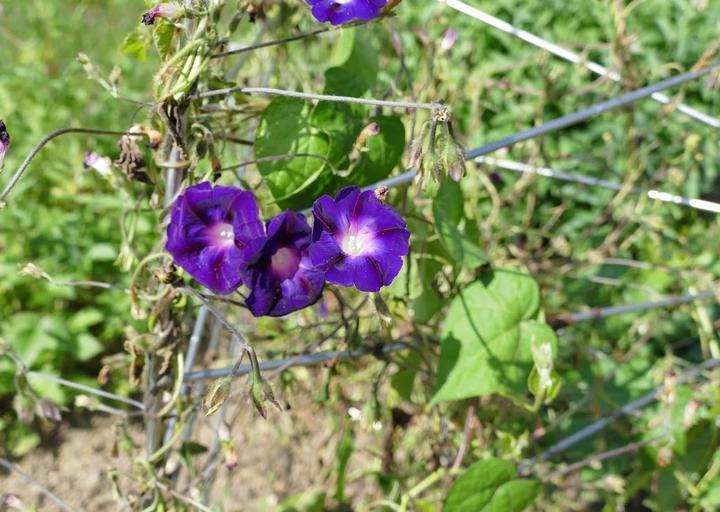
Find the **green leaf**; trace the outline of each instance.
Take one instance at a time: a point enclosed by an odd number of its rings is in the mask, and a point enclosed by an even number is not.
[[[533,365],[531,346],[533,340],[542,339],[551,344],[554,354],[558,348],[555,332],[545,324],[536,320],[539,313],[539,293],[537,285],[530,276],[511,270],[497,270],[484,273],[480,280],[471,284],[460,292],[452,301],[445,320],[438,371],[438,384],[431,405],[440,401],[461,399],[495,393],[518,396],[525,396],[528,378]]]
[[[153,39],[156,47],[162,58],[164,58],[169,54],[175,30],[175,25],[171,23],[163,23],[158,25],[153,32]]]
[[[339,442],[336,457],[336,467],[337,475],[335,497],[334,495],[336,501],[342,503],[345,498],[345,492],[346,470],[350,458],[355,449],[355,444],[352,430],[346,430]]]
[[[354,76],[353,95],[348,91],[336,90],[332,93],[361,96],[375,85],[379,68],[377,52],[368,39],[365,31],[349,30],[343,31],[334,50],[331,61],[334,66],[345,68]]]
[[[392,171],[401,161],[405,146],[406,134],[402,120],[397,116],[376,116],[369,119],[369,123],[374,122],[379,125],[380,132],[376,135],[369,138],[366,145],[367,150],[363,152],[360,159],[346,180],[349,184],[353,184],[361,187],[375,183],[389,176]],[[359,134],[359,129],[353,142]]]
[[[117,249],[113,245],[104,243],[100,243],[92,246],[90,250],[87,255],[88,258],[93,261],[114,261],[117,257]]]
[[[143,35],[136,31],[128,34],[121,48],[121,52],[128,54],[141,61],[147,61],[147,52],[149,47],[149,43]]]
[[[362,186],[378,181],[388,176],[401,159],[405,143],[405,131],[402,121],[397,116],[375,116],[368,121],[375,122],[380,126],[380,134],[369,138],[366,151],[362,153],[350,176],[343,178],[336,176],[326,159],[338,170],[347,168],[350,163],[349,156],[363,127],[363,120],[346,104],[321,103],[312,109],[310,104],[297,99],[280,97],[274,99],[263,113],[256,135],[255,154],[258,159],[274,156],[296,154],[313,154],[321,157],[299,157],[259,163],[258,168],[265,179],[273,196],[282,208],[301,209],[310,206],[315,199],[324,193],[332,194],[342,187],[351,184]]]
[[[417,373],[421,369],[422,359],[418,352],[412,350],[405,358],[402,362],[400,369],[391,377],[391,386],[398,394],[402,399],[410,401],[411,399]]]
[[[309,120],[311,104],[295,98],[277,97],[264,110],[256,133],[255,152],[256,158],[293,154],[311,154],[326,158],[330,156],[331,143],[328,134],[312,125]],[[281,207],[299,209],[308,206],[328,182],[332,174],[328,166],[320,157],[297,157],[295,158],[259,163],[258,168],[265,179],[272,193]]]
[[[465,471],[453,484],[449,490],[443,508],[443,512],[520,512],[531,505],[541,490],[542,486],[536,479],[516,479],[516,469],[511,462],[500,459],[490,459],[477,462]]]
[[[76,347],[73,353],[74,358],[79,361],[85,361],[90,359],[101,353],[103,349],[103,346],[95,336],[87,333],[80,333],[75,340]]]
[[[73,333],[80,333],[85,331],[90,327],[103,321],[104,315],[102,311],[94,308],[84,308],[71,316],[68,322],[68,328]]]
[[[8,430],[6,440],[7,444],[7,448],[10,454],[15,457],[22,457],[35,448],[40,444],[41,440],[39,435],[32,427],[19,422],[14,422]]]
[[[483,251],[469,239],[467,235],[460,230],[459,225],[464,219],[463,204],[463,196],[459,184],[451,180],[444,180],[441,185],[433,202],[432,208],[436,231],[443,246],[447,251],[456,265],[473,270],[488,262],[487,257]]]

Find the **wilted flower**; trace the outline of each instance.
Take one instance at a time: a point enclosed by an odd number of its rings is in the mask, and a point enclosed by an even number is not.
[[[252,290],[246,302],[254,316],[281,316],[314,304],[320,297],[324,286],[325,278],[324,272],[312,264],[308,251],[311,240],[311,229],[303,215],[288,210],[271,219],[267,225],[267,236],[262,247],[256,254],[244,272],[243,281]]]
[[[392,282],[402,268],[404,256],[408,253],[410,232],[406,229],[406,223],[393,208],[382,203],[372,191],[362,191],[357,187],[348,187],[338,192],[335,198],[323,195],[314,204],[313,212],[315,219],[313,234],[313,243],[309,249],[312,262],[326,270],[326,279],[330,282],[344,286],[356,286],[360,291],[375,292]]]
[[[84,158],[84,166],[95,170],[99,173],[104,177],[109,177],[112,173],[111,162],[110,158],[101,156],[97,153],[93,152],[86,152]]]
[[[256,249],[255,242],[261,242],[264,234],[257,204],[252,193],[232,187],[218,186],[214,187],[207,181],[188,188],[176,201],[171,212],[171,221],[167,231],[167,248],[175,262],[204,286],[217,293],[226,294],[232,293],[242,282],[241,268]]]
[[[379,16],[381,9],[387,4],[387,0],[306,0],[312,7],[312,14],[318,21],[323,22],[330,21],[332,25],[339,25],[355,19],[367,21]]]
[[[444,33],[440,43],[440,52],[443,53],[447,52],[452,49],[456,42],[458,37],[457,32],[453,29],[449,27]]]
[[[172,19],[180,17],[184,14],[184,8],[175,4],[166,2],[157,5],[147,12],[142,17],[142,22],[147,25],[153,25],[156,18],[163,18]]]
[[[2,167],[3,161],[6,153],[9,147],[11,139],[9,134],[6,128],[6,126],[2,120],[0,120],[0,167]]]
[[[17,495],[11,494],[2,494],[0,497],[0,510],[3,510],[5,507],[10,510],[25,510],[23,503]]]

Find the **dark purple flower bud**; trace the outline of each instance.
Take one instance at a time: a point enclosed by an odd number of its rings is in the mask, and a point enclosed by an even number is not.
[[[248,307],[254,316],[282,316],[314,304],[321,296],[325,281],[325,273],[312,263],[308,253],[312,232],[304,216],[288,210],[271,219],[267,225],[267,237],[264,243],[244,272],[243,279],[246,285],[252,290],[246,302]]]
[[[0,119],[0,167],[1,169],[4,159],[5,155],[9,147],[11,141],[10,136],[3,121]]]
[[[489,175],[490,180],[495,186],[499,186],[503,184],[505,182],[504,181],[501,175],[497,172],[491,172]]]
[[[241,267],[255,254],[263,239],[264,233],[257,204],[252,193],[232,187],[218,186],[214,187],[208,182],[203,182],[187,189],[174,203],[168,228],[166,248],[176,263],[203,285],[214,292],[224,294],[233,293],[242,282]]]
[[[401,270],[404,256],[408,253],[410,232],[406,228],[406,223],[394,209],[378,200],[373,191],[362,191],[356,187],[346,187],[334,197],[322,196],[315,203],[313,209],[315,220],[310,255],[313,263],[326,270],[326,279],[330,282],[344,286],[356,286],[360,291],[377,292],[383,286],[389,285]]]
[[[381,9],[387,4],[387,0],[306,0],[312,7],[312,14],[318,21],[323,22],[329,21],[333,25],[339,25],[357,19],[368,21],[379,16]]]
[[[184,8],[172,3],[165,2],[157,5],[147,12],[142,17],[142,22],[147,25],[153,25],[156,18],[162,18],[173,19],[178,18],[184,14]]]

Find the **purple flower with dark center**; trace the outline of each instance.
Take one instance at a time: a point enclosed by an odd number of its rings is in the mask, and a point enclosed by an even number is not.
[[[171,220],[167,230],[167,249],[173,257],[174,261],[205,287],[219,294],[231,294],[242,282],[242,268],[262,244],[264,232],[257,204],[252,193],[232,187],[218,186],[213,187],[208,181],[188,188],[175,202],[171,214]]]
[[[298,213],[287,210],[270,220],[267,225],[267,237],[264,244],[244,271],[243,279],[246,285],[252,290],[246,302],[254,316],[282,316],[314,304],[321,296],[325,281],[325,272],[313,265],[308,253],[312,232],[304,216]]]
[[[160,3],[149,11],[142,15],[142,22],[147,25],[153,25],[156,18],[162,18],[173,19],[182,16],[185,12],[183,7],[172,3]]]
[[[404,256],[408,253],[410,232],[406,229],[406,223],[394,209],[380,201],[373,191],[362,191],[357,187],[348,187],[338,192],[335,198],[325,195],[316,200],[313,209],[314,218],[313,243],[310,248],[311,259],[314,264],[326,270],[326,279],[330,282],[344,286],[356,286],[360,291],[374,292],[391,283],[401,270]]]
[[[6,126],[2,120],[0,120],[0,167],[2,167],[5,155],[9,147],[11,141],[10,136],[6,128]]]
[[[330,21],[332,25],[339,25],[355,19],[367,21],[379,16],[381,9],[387,4],[387,0],[306,0],[312,7],[312,14],[318,21],[323,22]]]

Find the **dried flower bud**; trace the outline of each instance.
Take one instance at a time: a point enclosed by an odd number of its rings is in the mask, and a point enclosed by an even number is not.
[[[465,172],[465,161],[464,150],[452,139],[447,141],[444,150],[444,158],[448,173],[453,181],[458,182],[461,180]]]
[[[16,394],[13,400],[13,406],[19,420],[23,423],[30,423],[33,419],[34,416],[33,411],[33,404],[32,400],[27,397],[23,394]]]
[[[175,474],[180,467],[182,460],[180,455],[177,451],[173,451],[168,458],[165,463],[164,467],[164,471],[165,475],[171,475]]]
[[[397,31],[393,30],[391,32],[391,41],[396,53],[401,57],[404,53],[404,47],[400,35]]]
[[[6,126],[2,120],[0,120],[0,167],[1,169],[4,159],[5,155],[9,147],[11,139],[9,134],[6,128]]]
[[[456,31],[452,28],[448,28],[444,33],[442,39],[440,43],[440,53],[445,53],[451,50],[455,44],[458,36]]]
[[[47,399],[43,398],[38,401],[36,405],[36,411],[38,415],[46,419],[51,421],[60,422],[62,419],[59,407],[51,401]]]
[[[238,459],[234,443],[229,436],[229,430],[225,436],[218,428],[218,437],[220,441],[221,450],[223,457],[223,463],[228,471],[232,471],[238,466]],[[222,425],[227,431],[227,426],[223,423]]]
[[[351,157],[351,160],[356,160],[360,158],[362,152],[365,150],[366,144],[369,138],[378,135],[380,132],[380,126],[374,122],[367,125],[361,132],[356,140]]]
[[[673,449],[669,446],[663,446],[658,450],[657,455],[657,462],[660,467],[664,468],[668,466],[671,462],[673,457]]]
[[[184,8],[175,4],[166,2],[157,5],[149,11],[142,15],[142,22],[146,25],[153,25],[156,18],[174,19],[183,16],[185,12]]]
[[[695,420],[696,414],[700,406],[700,402],[692,398],[686,405],[683,412],[683,421],[682,419],[683,428],[687,429],[693,425]]]
[[[261,376],[258,371],[254,371],[251,379],[250,396],[259,414],[265,419],[267,419],[267,409],[264,402],[269,402],[276,407],[281,410],[281,407],[275,398],[271,387]]]
[[[79,408],[83,408],[91,410],[97,409],[99,402],[96,398],[86,395],[81,394],[81,395],[76,396],[74,401],[74,405]]]
[[[97,171],[102,176],[106,178],[112,175],[112,163],[110,158],[102,156],[94,152],[86,152],[84,158],[84,166],[87,168],[91,168]]]
[[[389,189],[387,186],[381,185],[374,190],[375,197],[382,203],[385,203],[387,199],[389,193]]]
[[[23,264],[18,272],[18,274],[22,276],[25,275],[30,276],[37,279],[48,278],[49,276],[37,266],[32,263]]]
[[[141,181],[145,183],[152,183],[144,169],[146,164],[144,154],[140,149],[137,142],[139,136],[129,135],[123,135],[118,143],[121,151],[120,157],[114,162],[123,172],[129,180],[134,181],[134,180]],[[134,127],[129,130],[133,132],[139,130]]]
[[[391,313],[387,304],[379,293],[373,293],[372,298],[378,318],[383,328],[389,330],[392,326],[393,322]]]
[[[148,136],[148,143],[151,149],[157,149],[162,141],[162,134],[157,130],[150,128],[145,128],[141,128],[142,132]]]
[[[255,23],[259,19],[264,19],[265,17],[264,7],[262,3],[253,1],[246,2],[245,10],[248,15],[248,19],[250,23]]]
[[[217,411],[225,402],[229,398],[232,388],[231,383],[231,379],[227,378],[217,380],[209,391],[203,401],[203,407],[207,417]]]
[[[436,183],[439,183],[440,179],[440,173],[442,169],[441,161],[435,152],[431,151],[425,155],[422,160],[421,169],[422,174],[424,179],[431,176]]]

